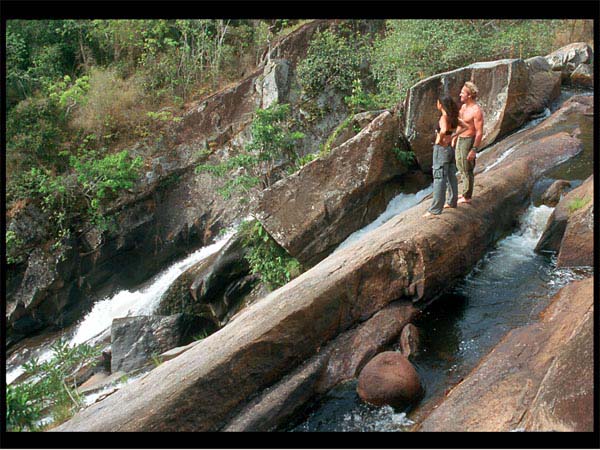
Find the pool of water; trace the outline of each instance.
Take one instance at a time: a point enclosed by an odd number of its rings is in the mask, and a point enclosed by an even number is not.
[[[286,428],[290,431],[409,431],[443,396],[446,391],[456,384],[476,366],[479,360],[491,350],[509,330],[535,321],[540,311],[547,306],[552,296],[563,286],[574,279],[582,278],[592,273],[590,269],[572,270],[558,270],[552,257],[535,254],[533,250],[553,208],[532,205],[522,216],[517,230],[499,242],[476,266],[470,274],[437,300],[415,323],[421,334],[421,352],[411,359],[425,386],[425,395],[413,410],[395,410],[389,406],[380,408],[364,404],[356,393],[356,380],[339,385],[318,401],[307,407],[303,414]]]

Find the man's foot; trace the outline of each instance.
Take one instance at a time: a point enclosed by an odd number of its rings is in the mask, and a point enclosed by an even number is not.
[[[472,200],[470,199],[468,199],[463,197],[459,199],[457,203],[460,204],[467,203],[465,204],[470,204]]]
[[[421,216],[424,218],[429,218],[434,217],[437,215],[432,213],[428,211],[426,213]]]
[[[452,208],[456,208],[456,206],[452,206],[448,204],[445,204],[443,208],[445,209]]]

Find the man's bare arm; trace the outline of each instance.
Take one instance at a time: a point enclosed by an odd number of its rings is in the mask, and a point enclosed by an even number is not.
[[[479,107],[474,115],[474,123],[476,132],[473,146],[478,148],[482,140],[483,136],[483,111]]]

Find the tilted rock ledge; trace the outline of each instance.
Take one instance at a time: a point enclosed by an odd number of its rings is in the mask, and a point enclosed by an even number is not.
[[[542,321],[510,331],[505,337],[462,382],[452,389],[445,400],[417,427],[419,431],[593,431],[594,401],[593,372],[593,277],[581,281],[573,282],[559,291],[548,308],[542,313]]]

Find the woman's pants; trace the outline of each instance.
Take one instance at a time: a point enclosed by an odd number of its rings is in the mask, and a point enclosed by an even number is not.
[[[436,144],[433,150],[433,176],[434,180],[433,185],[433,202],[428,211],[434,214],[441,214],[446,200],[446,189],[449,188],[450,194],[448,200],[448,204],[452,207],[456,207],[458,198],[458,184],[456,176],[456,166],[455,162],[454,151],[451,146],[444,147]]]

